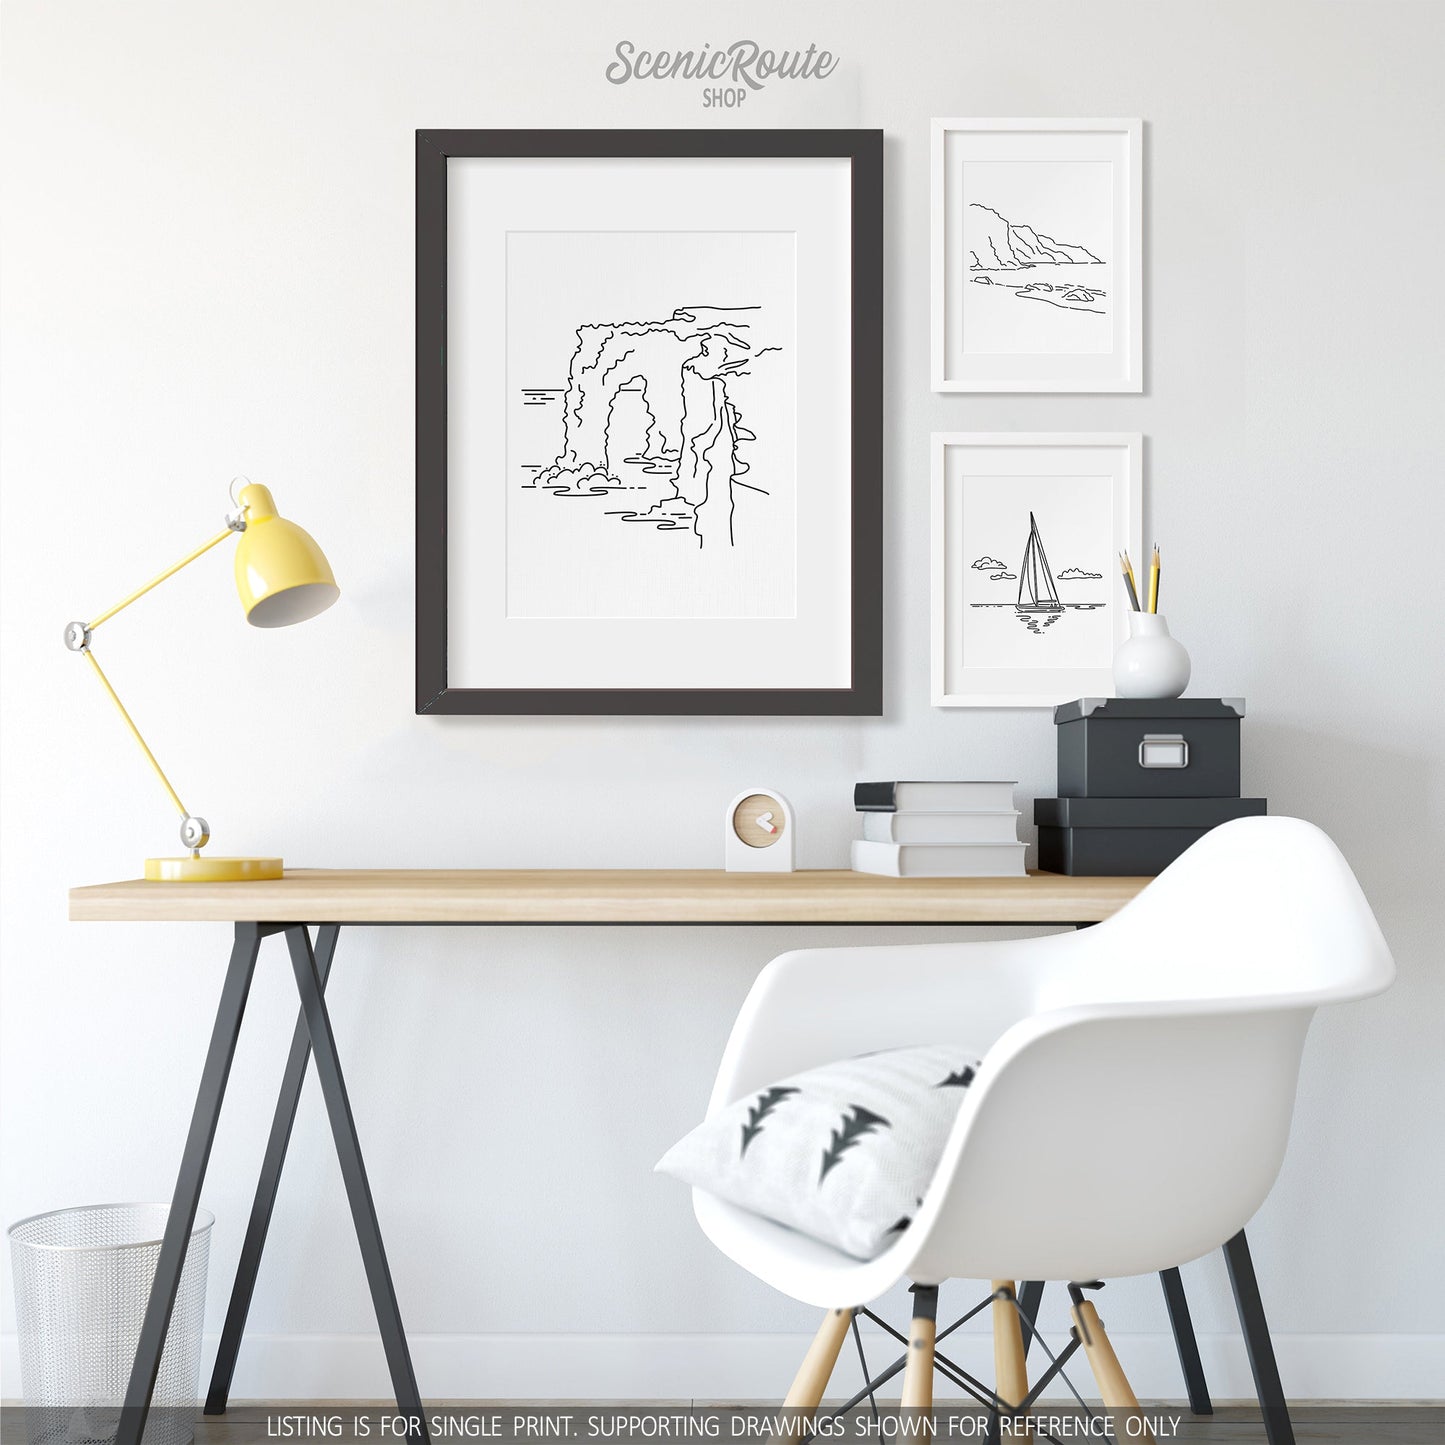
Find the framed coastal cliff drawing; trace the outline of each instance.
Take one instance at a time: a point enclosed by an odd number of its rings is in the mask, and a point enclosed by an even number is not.
[[[932,702],[939,707],[1043,707],[1081,696],[1113,696],[1113,650],[1128,634],[1118,553],[1141,558],[1141,438],[1138,434],[958,433],[932,436]]]
[[[932,296],[931,369],[933,390],[960,392],[1138,392],[1143,390],[1142,124],[1139,120],[935,119],[932,124]]]
[[[878,714],[881,710],[881,366],[882,143],[880,131],[554,131],[418,131],[417,136],[417,329],[416,708],[419,713],[724,714]]]

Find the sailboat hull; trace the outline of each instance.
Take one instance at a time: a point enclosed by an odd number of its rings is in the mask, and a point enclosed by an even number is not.
[[[1057,603],[1040,602],[1032,604],[1016,603],[1016,611],[1023,613],[1045,613],[1049,614],[1063,612],[1063,604]]]

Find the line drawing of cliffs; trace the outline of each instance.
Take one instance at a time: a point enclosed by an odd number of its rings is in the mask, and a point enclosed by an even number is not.
[[[1100,258],[1081,245],[1060,242],[1026,224],[1012,222],[990,207],[974,202],[967,207],[965,248],[970,253],[970,270],[1014,270],[1042,263],[1069,262],[1103,264]]]
[[[1038,271],[1043,268],[1106,265],[1105,260],[1081,244],[1061,241],[1025,223],[1010,220],[995,209],[976,201],[965,206],[963,236],[964,262],[974,284],[1002,287],[1013,291],[1015,298],[1041,302],[1061,309],[1104,314],[1106,290],[1070,276],[1049,282],[1038,276],[1017,284],[995,280],[992,273]]]
[[[524,405],[561,405],[562,445],[551,463],[523,465],[531,477],[523,486],[544,488],[560,499],[611,497],[636,504],[603,511],[610,519],[693,536],[696,546],[735,545],[734,516],[738,488],[766,497],[769,489],[743,479],[751,469],[741,453],[758,436],[745,424],[734,379],[753,375],[764,358],[780,356],[782,348],[754,335],[762,307],[681,306],[665,319],[579,324],[565,390],[524,388]],[[628,492],[646,494],[630,500]]]

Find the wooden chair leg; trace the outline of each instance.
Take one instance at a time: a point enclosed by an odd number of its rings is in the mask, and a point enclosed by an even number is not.
[[[785,1408],[804,1411],[810,1419],[822,1401],[842,1345],[848,1333],[854,1312],[850,1307],[828,1311],[798,1370],[784,1403]]]
[[[1093,1303],[1076,1295],[1071,1314],[1104,1404],[1111,1414],[1135,1416],[1139,1425],[1121,1432],[1116,1424],[1115,1439],[1154,1441],[1137,1399],[1120,1364]]]
[[[1026,1398],[1029,1389],[1022,1324],[1015,1303],[1015,1282],[1011,1280],[993,1280],[992,1285],[996,1297],[992,1306],[996,1391],[1002,1401],[1016,1406]]]
[[[933,1384],[938,1286],[914,1285],[913,1290],[913,1309],[902,1391],[901,1403],[904,1408],[931,1412],[933,1405]]]

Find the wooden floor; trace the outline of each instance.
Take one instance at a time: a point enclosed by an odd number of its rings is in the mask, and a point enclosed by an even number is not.
[[[277,1405],[250,1403],[233,1405],[224,1417],[203,1417],[196,1423],[195,1445],[269,1445],[278,1440],[292,1441],[395,1442],[398,1434],[384,1431],[388,1409],[367,1405],[289,1402]],[[1429,1404],[1364,1403],[1316,1404],[1294,1406],[1292,1416],[1297,1445],[1441,1445],[1445,1440],[1445,1406]],[[689,1402],[650,1403],[643,1406],[530,1404],[510,1401],[428,1404],[428,1420],[437,1414],[458,1423],[440,1439],[520,1441],[546,1438],[542,1434],[518,1427],[515,1417],[533,1409],[548,1416],[572,1415],[572,1427],[551,1437],[584,1441],[591,1437],[581,1418],[589,1409],[606,1416],[641,1410],[648,1414],[686,1411]],[[1191,1445],[1265,1445],[1266,1437],[1255,1406],[1217,1404],[1213,1417],[1195,1418],[1179,1402],[1145,1403],[1147,1414],[1178,1421],[1177,1432],[1166,1437]],[[602,1440],[657,1440],[657,1434],[638,1430],[634,1435],[605,1433]],[[1039,1406],[1037,1412],[1058,1415],[1074,1413],[1062,1407]],[[370,1430],[357,1430],[358,1416],[369,1420]],[[979,1435],[953,1434],[952,1439],[983,1439]],[[849,1432],[842,1440],[869,1438]],[[725,1425],[719,1436],[725,1442],[730,1434]],[[1074,1433],[1064,1439],[1093,1438]]]

